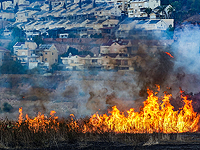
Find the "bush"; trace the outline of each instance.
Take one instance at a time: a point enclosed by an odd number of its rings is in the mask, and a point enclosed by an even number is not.
[[[3,102],[3,111],[6,112],[10,112],[13,108],[9,103],[5,102],[4,104]]]
[[[12,60],[8,62],[3,62],[2,67],[1,65],[0,70],[1,74],[22,74],[26,73],[26,68],[24,66],[23,67],[19,61],[14,61]]]

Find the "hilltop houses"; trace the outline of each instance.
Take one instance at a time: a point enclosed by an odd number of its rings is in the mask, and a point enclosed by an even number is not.
[[[87,51],[94,52],[95,56],[85,55],[70,55],[67,57],[61,57],[61,60],[66,69],[84,69],[88,68],[109,69],[122,69],[133,70],[133,58],[136,54],[136,51],[142,47],[142,44],[136,41],[136,39],[151,39],[150,34],[157,34],[166,32],[168,28],[174,26],[174,19],[165,19],[158,16],[162,16],[159,12],[160,0],[137,0],[120,2],[112,0],[100,0],[96,3],[82,1],[80,5],[78,0],[77,3],[61,0],[54,0],[38,1],[30,3],[24,0],[15,0],[13,5],[5,5],[6,10],[0,10],[0,17],[4,20],[14,19],[5,29],[3,34],[7,37],[11,36],[12,27],[17,27],[24,30],[26,42],[18,42],[13,46],[14,52],[13,58],[20,61],[22,65],[26,66],[28,69],[32,69],[36,67],[40,67],[47,70],[50,70],[53,64],[59,63],[58,56],[60,53],[55,45],[57,44],[66,44],[68,47],[75,42],[74,37],[80,42],[75,44],[75,47],[80,51]],[[45,44],[39,45],[33,42],[34,36],[41,36],[46,41]],[[81,41],[88,41],[92,46],[88,47],[86,42]],[[18,11],[14,9],[17,4],[19,6]],[[153,52],[158,46],[152,48]],[[82,40],[90,38],[92,40]],[[151,8],[150,12],[146,11]],[[135,41],[129,40],[125,39],[132,39]]]
[[[159,5],[160,7],[160,2],[161,4],[160,0],[132,0],[134,1],[130,1],[130,7],[128,9],[128,17],[147,17],[147,12],[145,11],[148,7],[149,8],[152,10],[158,7]]]
[[[35,42],[18,42],[13,46],[14,52],[14,56],[13,56],[15,60],[19,60],[24,67],[25,65],[28,69],[32,69],[39,66],[48,70],[49,69],[51,69],[51,65],[55,63],[58,63],[58,52],[54,44],[41,44],[38,48],[37,45]]]
[[[15,22],[11,23],[10,28],[16,26],[23,29],[25,31],[27,40],[31,40],[34,36],[39,35],[43,35],[44,38],[70,38],[68,37],[86,38],[93,37],[94,34],[101,35],[100,37],[124,38],[128,37],[133,30],[165,30],[169,27],[170,23],[167,19],[162,19],[158,18],[158,11],[156,11],[160,5],[160,0],[141,0],[127,1],[121,2],[109,1],[99,2],[95,4],[82,1],[81,6],[77,3],[67,3],[63,0],[59,0],[55,1],[54,0],[40,1],[29,3],[24,0],[16,0],[13,7],[17,4],[25,6],[18,10],[15,15],[10,12],[10,16],[1,15],[5,19],[13,18],[13,14],[14,16]],[[146,9],[148,8],[152,9],[151,13],[147,15]],[[126,17],[124,20],[124,15],[126,16],[126,10],[128,18]],[[144,20],[149,22],[142,24]],[[151,20],[161,20],[156,22]],[[173,28],[173,22],[172,25]]]

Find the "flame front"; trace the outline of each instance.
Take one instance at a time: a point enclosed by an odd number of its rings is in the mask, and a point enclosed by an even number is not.
[[[169,99],[172,95],[164,95],[162,102],[162,104],[158,104],[158,97],[154,95],[152,91],[148,90],[149,95],[146,101],[143,102],[144,106],[140,112],[135,112],[133,108],[125,113],[118,110],[116,106],[112,107],[112,110],[109,115],[104,114],[104,115],[95,114],[90,118],[89,125],[84,125],[84,132],[91,132],[95,131],[100,132],[105,132],[128,133],[152,133],[154,132],[171,133],[196,132],[198,129],[199,115],[193,111],[192,102],[191,100],[187,100],[187,98],[183,96],[182,97],[185,104],[182,108],[177,111],[173,111],[174,107],[170,104]]]
[[[47,132],[48,129],[51,129],[58,130],[59,126],[59,122],[57,121],[58,117],[53,115],[57,112],[53,111],[50,112],[51,117],[47,118],[48,117],[43,114],[42,115],[39,111],[37,117],[35,117],[32,119],[30,119],[27,113],[24,121],[23,118],[22,108],[19,108],[19,114],[20,112],[19,116],[18,125],[19,126],[21,125],[23,121],[27,124],[29,129],[35,131],[33,132],[38,132],[39,130],[42,131]]]
[[[187,100],[187,97],[181,94],[181,98],[183,99],[184,105],[183,107],[176,111],[174,111],[174,107],[170,104],[170,100],[171,95],[165,94],[162,98],[162,103],[159,103],[159,98],[150,89],[147,90],[148,96],[147,100],[143,102],[144,105],[140,112],[135,112],[133,108],[128,111],[124,112],[120,112],[116,106],[112,107],[112,111],[109,112],[110,116],[106,114],[100,115],[97,113],[91,116],[89,120],[86,121],[76,120],[74,115],[70,113],[71,119],[66,125],[69,131],[83,132],[83,133],[90,132],[104,133],[104,132],[127,133],[152,133],[154,132],[171,133],[196,132],[198,129],[199,116],[193,109],[192,104],[192,100]],[[49,118],[38,112],[38,116],[32,119],[30,119],[27,114],[24,121],[22,115],[22,108],[19,108],[19,113],[18,127],[24,122],[27,124],[29,129],[37,132],[41,130],[45,132],[49,129],[59,130],[59,124],[58,117],[54,116],[56,112],[52,110],[50,114],[52,116]]]

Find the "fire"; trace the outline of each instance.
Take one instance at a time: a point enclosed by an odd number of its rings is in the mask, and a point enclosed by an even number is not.
[[[186,96],[183,95],[183,91],[181,89],[181,97],[184,103],[183,107],[176,111],[175,111],[173,106],[170,104],[170,100],[171,94],[164,94],[163,98],[158,98],[156,91],[155,95],[151,90],[147,90],[148,95],[147,100],[143,102],[144,104],[143,108],[139,112],[135,112],[133,108],[125,112],[122,112],[115,106],[111,108],[113,109],[106,114],[101,115],[97,113],[91,116],[89,120],[86,121],[76,120],[74,115],[70,114],[71,119],[65,124],[69,131],[84,132],[82,133],[91,132],[104,133],[104,132],[127,133],[152,133],[154,132],[171,133],[196,132],[198,129],[199,115],[193,109],[192,104],[192,100],[188,100]],[[55,115],[56,111],[51,111],[50,114],[51,117],[48,118],[44,115],[39,112],[36,118],[30,119],[26,113],[26,119],[23,119],[22,108],[19,108],[19,113],[18,127],[24,122],[27,124],[29,129],[35,132],[43,131],[46,132],[50,129],[54,129],[55,131],[59,131],[59,126],[58,117]],[[158,91],[161,87],[157,85]],[[163,102],[158,102],[161,100]]]
[[[164,52],[172,58],[175,58],[168,52]]]
[[[95,131],[100,132],[105,132],[128,133],[152,133],[154,132],[171,133],[196,132],[198,129],[199,115],[193,111],[192,102],[191,100],[187,100],[187,98],[183,96],[182,97],[185,104],[182,108],[177,111],[173,111],[174,107],[170,104],[169,99],[172,95],[164,95],[161,105],[158,101],[159,98],[150,90],[148,90],[148,96],[147,100],[143,102],[144,106],[140,112],[135,112],[133,108],[125,113],[118,110],[115,105],[110,112],[109,111],[110,115],[104,114],[103,115],[95,114],[90,118],[89,125],[84,127],[84,132],[91,132]]]
[[[23,122],[27,124],[29,129],[35,131],[33,132],[38,132],[40,130],[46,132],[47,132],[48,129],[51,129],[58,130],[59,124],[58,120],[57,122],[58,117],[53,115],[57,112],[53,111],[51,111],[50,114],[51,117],[47,118],[48,117],[44,115],[39,112],[38,111],[38,115],[34,118],[33,119],[29,118],[28,114],[25,115],[25,121],[23,118],[22,108],[23,107],[19,108],[19,114],[20,112],[19,116],[18,125],[19,127]]]

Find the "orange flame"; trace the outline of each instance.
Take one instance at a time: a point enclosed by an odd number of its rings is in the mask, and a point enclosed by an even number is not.
[[[18,123],[20,126],[23,120],[23,116],[22,118],[23,115],[22,112],[22,108],[23,107],[19,108],[19,114],[20,112],[18,120]]]
[[[175,58],[168,52],[164,52],[172,58]]]
[[[200,115],[194,112],[192,105],[192,100],[188,100],[186,96],[181,93],[181,97],[185,105],[177,111],[174,111],[174,107],[170,104],[170,100],[171,94],[165,94],[162,98],[162,103],[159,103],[159,98],[156,96],[157,92],[154,94],[151,90],[147,89],[148,96],[145,102],[144,100],[144,105],[140,112],[135,112],[133,108],[125,112],[120,112],[115,105],[112,107],[112,111],[108,112],[109,115],[105,114],[101,115],[97,113],[91,116],[89,120],[85,122],[80,122],[76,120],[74,115],[70,113],[71,120],[67,124],[69,131],[84,132],[82,133],[91,132],[104,133],[104,132],[127,133],[152,133],[154,132],[171,133],[196,132],[198,129],[198,124]],[[48,118],[44,115],[39,112],[36,118],[30,119],[26,113],[25,122],[22,116],[22,108],[19,109],[19,120],[18,122],[20,126],[23,121],[28,124],[28,128],[36,133],[40,130],[47,132],[48,130],[53,128],[57,132],[59,128],[59,122],[57,121],[58,117],[53,115],[57,112],[53,111],[50,112],[51,117]],[[157,85],[158,89],[161,87]]]
[[[37,116],[38,117],[36,117],[32,119],[29,118],[28,114],[26,114],[25,118],[27,119],[24,122],[28,124],[28,128],[34,131],[34,132],[38,132],[40,130],[44,131],[45,133],[50,127],[50,123],[54,125],[52,127],[51,125],[51,129],[54,128],[52,129],[58,130],[59,124],[59,122],[57,122],[58,117],[53,115],[57,112],[53,111],[51,111],[50,114],[51,117],[47,118],[48,117],[43,114],[42,115],[39,111]],[[19,116],[18,125],[19,127],[22,123],[23,121],[23,117],[22,108],[23,107],[19,108],[19,114],[20,112]]]
[[[193,111],[192,102],[191,100],[187,100],[186,97],[182,97],[185,104],[183,108],[178,111],[173,111],[174,107],[170,104],[169,99],[172,95],[164,95],[162,102],[162,104],[158,104],[158,97],[154,95],[152,91],[148,89],[148,93],[149,95],[146,101],[143,102],[144,106],[140,112],[135,112],[133,108],[125,113],[118,110],[115,105],[109,115],[103,114],[104,115],[94,114],[90,119],[89,126],[84,126],[84,132],[91,132],[95,131],[100,132],[105,132],[128,133],[151,133],[156,132],[171,133],[194,132],[198,130],[199,115]]]

